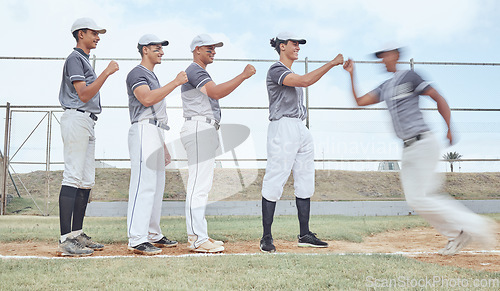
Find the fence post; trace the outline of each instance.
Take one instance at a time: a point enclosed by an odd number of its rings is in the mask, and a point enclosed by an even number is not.
[[[4,142],[4,150],[2,168],[3,166],[1,179],[2,181],[1,196],[1,200],[0,215],[5,215],[6,210],[7,182],[7,176],[9,160],[8,146],[9,142],[10,115],[10,104],[11,103],[7,102],[6,107],[5,131]]]
[[[46,211],[45,215],[49,216],[50,208],[50,173],[51,143],[51,139],[52,119],[53,111],[49,111],[48,114],[47,135],[46,159],[46,173],[47,191],[47,195],[46,200],[47,198],[46,207]]]
[[[306,87],[305,89],[306,113],[307,111],[306,120],[306,127],[309,128],[309,87]],[[308,72],[308,57],[306,57],[305,60],[305,74],[309,73]]]
[[[412,57],[410,60],[410,67],[413,72],[414,69],[414,60]]]
[[[92,66],[95,72],[96,64],[96,56],[97,55],[93,54],[92,59]]]

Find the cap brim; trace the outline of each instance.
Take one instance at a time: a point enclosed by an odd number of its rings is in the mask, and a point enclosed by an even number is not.
[[[390,49],[378,51],[374,53],[375,57],[378,58],[382,58],[381,56],[383,53],[395,51],[401,52],[400,51],[401,48],[393,48],[395,49]]]
[[[221,47],[223,46],[223,42],[219,42],[215,43],[211,44],[212,43],[206,44],[201,45],[203,46],[208,46]]]
[[[151,42],[146,45],[154,45],[161,44],[163,46],[167,46],[169,43],[169,41],[166,41],[166,40],[162,42]]]
[[[296,41],[300,44],[306,44],[306,40],[304,39],[290,39],[288,40]]]

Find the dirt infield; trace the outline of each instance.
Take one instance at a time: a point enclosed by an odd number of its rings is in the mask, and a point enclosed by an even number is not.
[[[364,254],[381,253],[400,253],[405,256],[413,258],[420,261],[442,265],[494,272],[500,272],[500,245],[490,252],[481,252],[479,247],[474,244],[466,248],[460,253],[454,256],[442,256],[435,253],[446,244],[446,239],[431,228],[416,228],[407,230],[386,232],[368,237],[361,243],[356,243],[341,241],[329,241],[329,248],[298,248],[295,242],[275,240],[277,251],[281,253],[313,253],[317,254],[354,253]],[[36,242],[17,242],[13,243],[0,243],[0,256],[21,256],[56,257],[56,243]],[[243,254],[260,253],[258,242],[229,242],[225,243],[226,250],[224,254]],[[112,244],[106,246],[103,251],[96,251],[93,256],[138,256],[127,250],[126,244]],[[173,248],[163,249],[162,255],[178,256],[192,253],[188,249],[186,244],[181,244]]]

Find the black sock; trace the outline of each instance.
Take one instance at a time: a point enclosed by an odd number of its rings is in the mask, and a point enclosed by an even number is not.
[[[296,203],[300,228],[300,236],[304,236],[304,235],[309,233],[310,232],[309,228],[310,208],[310,198],[305,199],[297,198],[296,199]]]
[[[276,205],[276,202],[269,201],[263,197],[262,200],[262,213],[263,233],[263,237],[267,235],[271,235],[271,228],[273,221],[274,214]]]
[[[59,199],[59,205],[60,227],[61,235],[67,234],[71,232],[71,227],[73,212],[74,207],[77,188],[72,187],[64,185],[61,188]]]
[[[78,189],[75,200],[73,214],[72,231],[81,230],[83,226],[83,222],[87,205],[89,199],[90,189]]]

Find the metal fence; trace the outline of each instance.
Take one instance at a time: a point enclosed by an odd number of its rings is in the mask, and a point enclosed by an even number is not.
[[[388,119],[380,119],[379,112],[386,110],[381,107],[373,108],[341,107],[312,105],[310,101],[314,95],[323,93],[312,93],[305,88],[306,104],[309,113],[305,124],[316,134],[316,168],[335,169],[335,164],[357,164],[376,165],[386,162],[399,162],[397,150],[400,142],[393,138]],[[0,194],[2,198],[0,214],[5,214],[7,186],[10,180],[18,192],[23,189],[31,196],[23,182],[14,183],[14,177],[20,172],[37,170],[44,171],[47,188],[39,191],[50,193],[49,172],[62,169],[62,142],[59,136],[59,118],[62,113],[60,106],[37,105],[39,106],[15,105],[8,104],[0,106],[5,112],[5,116],[2,157],[2,169]],[[107,144],[107,148],[96,149],[96,161],[105,164],[113,164],[119,167],[128,167],[128,156],[126,138],[128,115],[126,106],[103,106],[104,112],[97,125],[104,131],[97,132],[98,144],[109,136],[112,142]],[[242,153],[217,157],[217,161],[221,166],[262,167],[265,163],[265,125],[268,106],[222,106],[223,112],[229,112],[225,118],[231,123],[241,123],[239,118],[245,114],[259,117],[260,125],[253,122],[243,123],[252,132],[257,132],[260,137],[254,143],[256,153],[250,154]],[[489,114],[485,121],[471,122],[464,121],[462,134],[473,134],[482,133],[493,143],[500,141],[498,126],[499,108],[452,108],[453,114],[467,114],[473,116]],[[400,62],[413,68],[418,65],[433,66],[476,66],[499,67],[500,63],[417,62],[411,59],[406,62]],[[492,152],[489,158],[462,158],[459,163],[492,163],[497,165],[499,161],[497,152]],[[182,106],[168,106],[170,120],[174,122],[173,131],[179,130],[181,123],[175,124],[175,120],[182,120]],[[0,60],[63,61],[65,58],[52,58],[0,57]],[[350,144],[348,135],[354,133],[361,135],[369,134],[376,137],[366,142],[354,142]],[[219,59],[218,62],[272,63],[276,60],[240,59]],[[322,64],[327,61],[312,61],[307,59],[296,61],[303,64],[303,70],[306,74],[313,64]],[[180,154],[173,157],[173,168],[183,167],[186,159]],[[441,118],[436,116],[436,108],[422,108],[427,112],[432,112],[431,123],[439,124]],[[325,137],[328,132],[336,133],[337,137],[342,136],[343,144]],[[352,153],[338,153],[343,149],[352,149],[352,144],[359,148]],[[94,55],[92,59],[94,67],[97,61],[108,61],[112,58],[98,58]],[[190,62],[190,59],[163,59],[167,62]],[[367,150],[367,144],[374,144],[381,139],[385,145],[379,145]],[[49,205],[44,208],[37,206],[44,216],[50,212]],[[113,59],[125,62],[141,60],[133,58]],[[357,61],[358,64],[375,64],[380,63],[375,61]],[[335,126],[320,128],[324,123],[334,122]],[[174,134],[170,141],[173,147],[178,140]],[[114,140],[115,133],[121,130],[122,135]],[[367,120],[359,119],[358,115],[370,116]],[[112,121],[105,116],[115,116]],[[370,119],[378,119],[375,125]],[[353,166],[347,169],[355,169],[359,166]],[[344,165],[336,168],[345,169]]]

